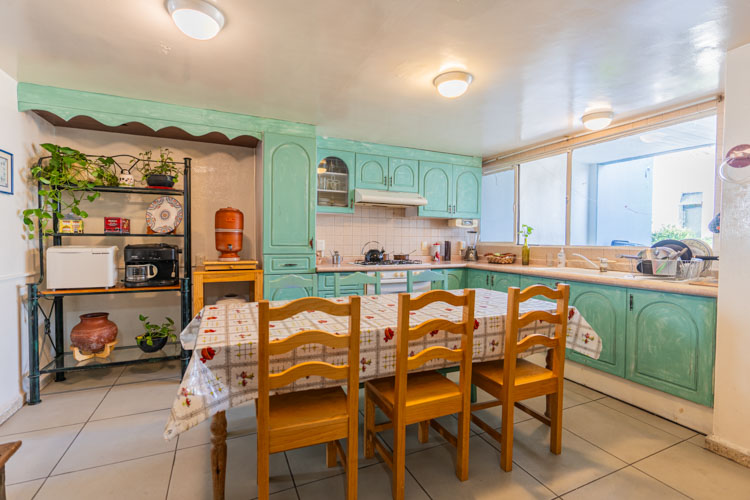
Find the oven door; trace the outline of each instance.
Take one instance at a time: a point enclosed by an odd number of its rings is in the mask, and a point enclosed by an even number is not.
[[[396,271],[386,272],[381,273],[381,294],[395,294],[407,292],[407,285],[406,272]],[[419,282],[414,284],[413,288],[415,293],[421,293],[431,290],[431,282]],[[375,293],[375,289],[374,285],[366,285],[366,294],[370,295]],[[374,275],[374,273],[368,273],[368,275]]]

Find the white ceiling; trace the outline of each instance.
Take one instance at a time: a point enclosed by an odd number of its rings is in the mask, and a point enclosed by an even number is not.
[[[579,130],[581,114],[592,106],[610,103],[619,119],[722,91],[724,51],[750,42],[750,0],[213,0],[228,18],[225,28],[213,41],[199,42],[182,35],[172,23],[161,0],[1,0],[0,5],[0,67],[20,81],[51,85],[316,124],[320,135],[486,156]],[[450,101],[439,96],[430,82],[443,68],[462,67],[475,75],[474,83],[463,97]]]

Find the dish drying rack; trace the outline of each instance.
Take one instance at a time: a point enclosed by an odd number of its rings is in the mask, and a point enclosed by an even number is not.
[[[694,258],[690,260],[682,260],[678,258],[673,260],[665,259],[643,259],[636,256],[621,255],[617,256],[629,259],[631,273],[645,276],[649,276],[653,279],[676,281],[690,281],[698,279],[701,275],[704,269],[704,260],[699,258]]]

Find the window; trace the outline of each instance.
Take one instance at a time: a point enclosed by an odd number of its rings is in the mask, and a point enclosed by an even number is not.
[[[557,155],[525,163],[519,164],[519,187],[518,198],[519,204],[518,227],[524,224],[533,227],[533,234],[529,239],[529,243],[545,245],[565,244],[567,154]],[[518,244],[522,242],[517,239]]]
[[[484,176],[482,180],[482,214],[480,230],[480,234],[483,241],[504,242],[510,242],[515,240],[514,229],[515,178],[515,168],[510,168]]]

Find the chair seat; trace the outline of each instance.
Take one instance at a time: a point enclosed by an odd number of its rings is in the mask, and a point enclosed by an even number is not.
[[[461,412],[461,393],[458,386],[454,382],[435,371],[409,373],[407,377],[406,405],[406,425],[450,414]],[[365,383],[366,390],[371,391],[382,410],[391,418],[395,399],[395,376],[371,381]]]
[[[516,360],[515,381],[515,386],[519,388],[519,394],[523,396],[523,389],[533,386],[544,394],[546,389],[553,393],[556,388],[556,377],[552,371],[542,366],[530,362],[523,359]],[[504,364],[503,360],[474,364],[472,368],[472,382],[473,384],[494,395],[493,387],[500,389],[503,384]]]
[[[269,400],[269,411],[270,443],[271,453],[282,450],[274,447],[274,442],[282,442],[284,450],[313,445],[347,437],[348,433],[347,395],[341,387],[328,388],[294,392],[271,396]],[[289,446],[290,440],[294,442],[291,448]]]

